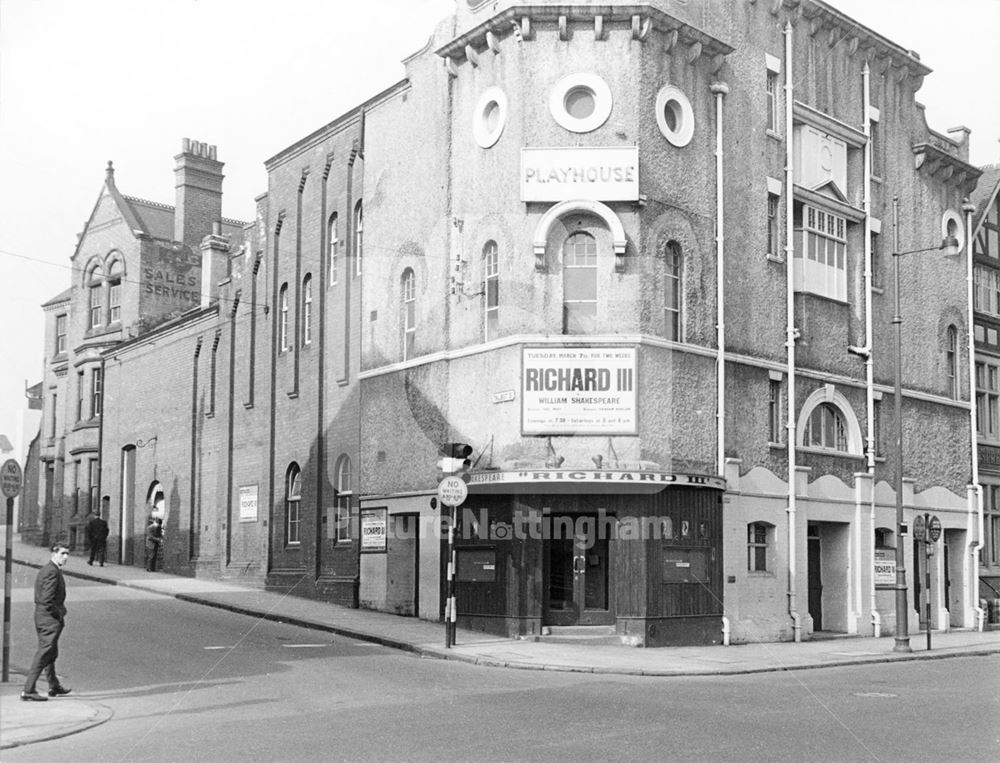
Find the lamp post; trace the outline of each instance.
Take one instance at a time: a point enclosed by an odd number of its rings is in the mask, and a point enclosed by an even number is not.
[[[946,256],[956,256],[960,251],[959,242],[954,235],[947,235],[939,246],[899,252],[899,228],[898,197],[893,197],[893,271],[895,312],[892,321],[894,328],[894,409],[896,452],[894,476],[896,533],[895,554],[896,571],[895,598],[896,619],[894,652],[911,652],[908,629],[907,591],[903,541],[903,524],[904,520],[902,499],[903,461],[901,385],[902,348],[901,335],[902,318],[900,304],[899,269],[899,257],[909,254],[943,250]]]

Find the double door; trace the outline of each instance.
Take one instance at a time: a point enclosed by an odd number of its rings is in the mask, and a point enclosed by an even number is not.
[[[548,625],[602,625],[614,623],[611,602],[610,548],[607,533],[602,531],[596,516],[577,514],[553,518],[553,537],[546,539],[546,576],[547,592],[544,623]]]

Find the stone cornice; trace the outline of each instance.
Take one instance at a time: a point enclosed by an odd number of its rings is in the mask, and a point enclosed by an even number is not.
[[[912,148],[915,158],[915,168],[922,173],[928,175],[941,182],[953,185],[964,195],[971,193],[983,171],[933,144],[924,142],[916,144]]]

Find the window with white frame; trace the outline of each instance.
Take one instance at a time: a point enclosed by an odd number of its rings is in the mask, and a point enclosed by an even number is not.
[[[768,418],[769,434],[769,443],[781,443],[783,427],[782,424],[782,412],[781,379],[770,378],[769,383]]]
[[[671,240],[666,242],[659,252],[663,267],[663,337],[675,341],[681,341],[681,319],[683,259],[680,245],[677,241]]]
[[[767,243],[766,253],[773,257],[780,257],[779,216],[779,212],[780,198],[777,194],[769,193],[767,197],[767,225],[766,229]]]
[[[328,282],[329,286],[337,285],[339,276],[338,270],[339,264],[337,251],[339,246],[338,233],[338,217],[337,213],[333,213],[330,217],[328,223]]]
[[[975,365],[976,369],[977,432],[982,438],[992,441],[1000,441],[1000,368],[997,364],[985,361],[977,361]]]
[[[778,96],[779,90],[779,72],[768,69],[766,73],[766,107],[767,111],[766,118],[766,129],[774,132],[778,132],[779,118],[778,108],[779,100]]]
[[[91,370],[91,416],[95,418],[100,416],[102,412],[102,375],[100,366]]]
[[[67,349],[67,334],[68,316],[65,314],[56,316],[56,330],[55,353],[60,354],[65,353]]]
[[[76,422],[82,421],[84,417],[85,385],[85,375],[83,369],[77,371],[76,380],[77,391],[76,406]]]
[[[313,308],[312,285],[312,278],[311,274],[307,274],[303,280],[302,329],[302,342],[303,346],[307,346],[311,344],[312,340],[312,326]]]
[[[89,324],[90,328],[95,328],[102,325],[102,300],[103,282],[90,283],[89,290],[89,312],[90,320]],[[98,277],[100,271],[95,271],[94,278]]]
[[[765,522],[753,522],[748,525],[747,547],[748,551],[748,572],[769,572],[768,558],[769,554],[769,547],[773,538],[773,525]]]
[[[402,313],[402,339],[403,361],[413,357],[415,346],[416,314],[415,281],[415,272],[408,267],[404,272],[401,279]]]
[[[489,240],[484,247],[483,253],[484,288],[485,304],[485,337],[487,341],[496,338],[498,334],[499,310],[499,276],[498,247],[495,241]]]
[[[109,323],[115,323],[121,321],[121,291],[122,289],[121,278],[109,280],[108,285],[109,306],[108,315]]]
[[[842,217],[808,205],[802,205],[797,218],[794,277],[796,290],[808,292],[840,301],[847,301],[846,219]]]
[[[335,473],[336,477],[335,509],[336,541],[349,541],[351,537],[351,498],[352,494],[351,483],[351,459],[346,455],[341,455],[337,462]]]
[[[981,565],[989,567],[1000,566],[1000,485],[992,484],[982,484],[982,500],[984,516],[983,536],[983,544],[980,549],[979,560]]]
[[[953,399],[959,399],[958,354],[958,332],[956,327],[952,325],[948,327],[946,334],[945,361],[946,377],[946,391],[949,397]]]
[[[995,268],[979,265],[974,265],[974,310],[1000,317],[1000,274]]]
[[[593,333],[596,328],[597,304],[597,250],[595,238],[587,232],[577,231],[568,236],[563,245],[563,334],[582,334]]]
[[[847,426],[843,413],[837,406],[831,403],[821,403],[814,408],[809,417],[804,435],[804,446],[820,448],[848,453]]]
[[[285,516],[286,520],[286,545],[300,545],[301,507],[301,471],[296,463],[292,463],[289,467],[286,476]]]
[[[289,349],[288,342],[289,316],[288,288],[287,284],[282,284],[279,294],[279,325],[278,348],[279,352],[285,352]]]
[[[99,507],[99,501],[98,497],[99,491],[99,479],[100,471],[98,459],[90,459],[88,463],[88,499],[89,503],[88,507],[89,511],[97,511]]]

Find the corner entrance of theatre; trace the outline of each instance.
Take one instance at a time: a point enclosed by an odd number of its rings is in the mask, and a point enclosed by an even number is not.
[[[612,610],[612,582],[611,577],[609,533],[603,531],[599,518],[606,522],[609,517],[587,514],[550,515],[551,530],[544,539],[544,579],[545,593],[543,625],[565,626],[576,625],[607,625],[616,622]]]

